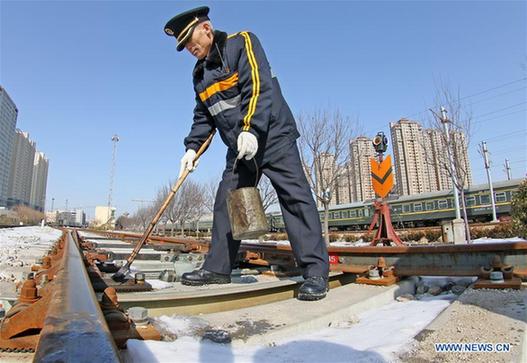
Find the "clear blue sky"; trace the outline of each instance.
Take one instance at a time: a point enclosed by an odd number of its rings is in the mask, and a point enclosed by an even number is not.
[[[526,1],[401,1],[279,2],[81,1],[10,1],[0,0],[0,83],[12,97],[19,109],[18,128],[28,132],[50,159],[46,207],[55,197],[55,208],[63,208],[67,198],[71,207],[85,207],[90,215],[94,206],[107,204],[113,133],[119,134],[114,194],[118,213],[135,210],[138,205],[133,199],[152,199],[159,185],[177,176],[183,150],[182,141],[191,126],[194,98],[191,82],[191,71],[195,61],[189,54],[176,52],[175,41],[164,34],[163,27],[167,20],[182,10],[205,4],[211,7],[210,16],[216,28],[229,32],[249,30],[258,35],[294,113],[337,108],[345,115],[359,118],[367,135],[372,137],[379,129],[389,133],[388,123],[405,116],[420,120],[420,113],[432,104],[439,79],[445,79],[465,97],[472,106],[475,123],[470,148],[474,183],[486,182],[483,163],[476,150],[477,143],[486,138],[492,155],[494,180],[505,179],[502,165],[506,157],[510,158],[514,177],[522,177],[527,169],[527,111]],[[218,137],[192,177],[202,181],[219,176],[224,166],[225,148]]]

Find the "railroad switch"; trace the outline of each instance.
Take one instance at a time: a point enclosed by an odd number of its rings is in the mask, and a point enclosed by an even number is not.
[[[387,266],[384,258],[380,257],[378,260],[376,265],[371,265],[368,270],[367,275],[358,277],[357,276],[356,283],[363,284],[382,286],[390,286],[398,282],[399,278],[394,275],[394,266]]]
[[[494,255],[491,262],[490,266],[481,266],[480,273],[478,278],[473,287],[475,289],[487,288],[492,289],[505,289],[509,288],[516,289],[520,289],[522,281],[519,277],[514,276],[513,270],[513,266],[503,264],[499,255]]]

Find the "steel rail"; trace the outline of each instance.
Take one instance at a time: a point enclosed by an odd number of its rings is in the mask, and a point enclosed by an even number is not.
[[[68,231],[62,265],[54,281],[55,286],[50,304],[34,357],[34,362],[120,362],[120,356],[104,317],[86,271],[83,258],[77,242]]]
[[[481,271],[481,267],[491,265],[492,259],[496,256],[500,257],[502,263],[513,266],[516,275],[527,279],[527,241],[520,242],[486,243],[463,245],[439,244],[412,246],[370,246],[330,247],[328,250],[332,258],[331,270],[358,274],[366,272],[370,265],[375,265],[380,257],[385,258],[387,266],[394,266],[396,276],[413,276],[417,275],[430,276],[477,276]],[[293,263],[291,247],[287,245],[264,245],[253,243],[242,243],[239,251],[246,254],[245,261],[257,265],[288,264]],[[156,236],[152,242],[165,242],[182,243],[171,238]],[[191,240],[186,240],[185,245],[189,247],[193,244]],[[130,238],[134,233],[125,233]]]

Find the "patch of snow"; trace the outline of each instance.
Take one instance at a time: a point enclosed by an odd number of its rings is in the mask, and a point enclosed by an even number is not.
[[[173,284],[168,282],[157,279],[146,279],[146,282],[151,285],[153,289],[165,289],[171,287],[173,287]]]
[[[282,362],[356,362],[376,362],[393,361],[401,353],[409,349],[413,337],[430,323],[454,299],[454,295],[444,295],[436,297],[427,297],[423,300],[391,303],[377,309],[371,310],[359,315],[357,323],[336,322],[333,326],[314,332],[303,334],[266,346],[233,346],[226,344],[217,344],[181,334],[192,330],[190,321],[176,317],[160,317],[166,328],[180,336],[176,341],[166,342],[129,340],[127,344],[128,348],[123,357],[126,362],[259,362],[275,363]]]
[[[519,237],[507,238],[503,239],[499,239],[483,237],[483,238],[476,239],[471,242],[476,243],[492,243],[521,242],[526,242],[526,240]]]

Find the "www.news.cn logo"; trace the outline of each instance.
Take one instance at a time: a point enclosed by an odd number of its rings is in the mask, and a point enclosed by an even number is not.
[[[441,353],[458,352],[463,353],[482,352],[486,353],[497,352],[499,353],[510,352],[510,343],[434,343],[435,351]]]

